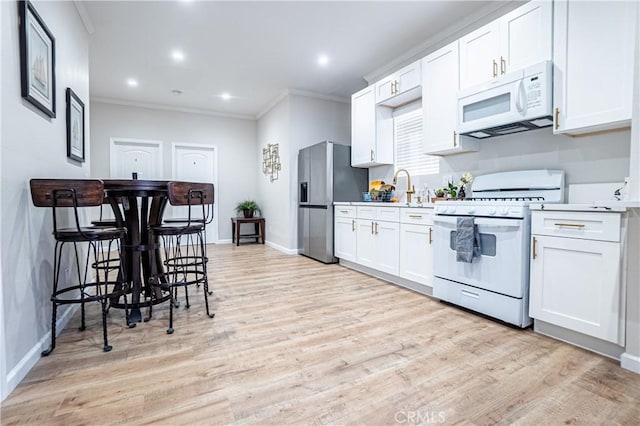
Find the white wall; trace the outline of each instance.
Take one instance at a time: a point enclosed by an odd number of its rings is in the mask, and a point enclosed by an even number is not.
[[[254,120],[248,120],[109,104],[97,102],[91,102],[92,159],[91,176],[97,178],[108,178],[110,173],[109,154],[110,137],[157,140],[163,141],[163,177],[170,180],[172,172],[171,146],[173,142],[190,143],[217,146],[218,182],[215,199],[218,206],[218,216],[213,223],[218,229],[219,240],[231,240],[230,217],[235,216],[235,204],[243,199],[256,198],[257,193],[255,184],[258,172],[254,160],[257,149],[256,138],[256,124]]]
[[[288,201],[291,197],[291,190],[290,186],[292,165],[291,161],[290,122],[290,100],[287,96],[278,103],[257,121],[257,131],[258,149],[254,155],[259,171],[257,178],[258,203],[261,208],[262,214],[266,219],[266,237],[270,245],[284,251],[294,248],[290,245],[292,229],[291,224],[291,209]],[[281,164],[281,169],[277,180],[270,182],[270,178],[262,173],[262,149],[269,144],[279,144],[279,152]]]
[[[6,378],[6,356],[4,314],[3,303],[2,264],[2,244],[0,244],[0,401],[4,400],[8,392],[6,388],[7,387]],[[0,141],[1,143],[2,131],[2,102],[0,102]],[[3,23],[2,16],[3,9],[0,5],[0,37],[2,34]],[[2,68],[0,65],[0,99],[2,99]],[[0,177],[2,174],[2,151],[0,148]],[[0,196],[0,223],[2,223],[2,200]],[[2,236],[2,228],[0,225],[0,242],[3,241]]]
[[[350,104],[296,95],[290,95],[291,125],[291,143],[292,149],[290,153],[291,157],[291,195],[289,200],[292,233],[289,247],[298,248],[297,226],[298,208],[298,185],[297,156],[300,149],[328,140],[346,145],[351,145],[351,115]]]
[[[56,44],[56,92],[57,118],[51,120],[22,99],[20,91],[18,17],[16,1],[2,2],[1,49],[2,124],[1,133],[1,200],[0,205],[1,229],[1,275],[5,347],[2,356],[6,367],[2,379],[5,391],[11,391],[38,359],[43,345],[47,345],[51,310],[49,298],[51,290],[53,245],[51,215],[49,209],[37,208],[32,205],[28,184],[29,179],[36,177],[89,177],[89,163],[80,164],[66,158],[65,88],[70,87],[85,103],[87,152],[90,152],[88,119],[90,115],[88,74],[89,66],[88,36],[72,2],[34,2],[35,7],[54,36]],[[59,309],[61,316],[66,309]]]
[[[297,157],[299,149],[328,140],[350,145],[350,108],[349,104],[290,93],[258,120],[258,130],[259,152],[256,154],[260,165],[262,161],[262,148],[271,143],[279,143],[282,168],[278,181],[270,182],[268,177],[260,173],[258,180],[258,188],[263,214],[266,218],[268,243],[286,252],[294,253],[298,250],[297,233],[297,205],[298,189]]]
[[[431,190],[442,186],[442,175],[452,174],[457,181],[461,174],[467,171],[476,176],[488,173],[515,170],[540,169],[558,169],[566,171],[566,184],[606,182],[622,182],[629,172],[630,131],[626,130],[578,137],[554,136],[550,128],[488,139],[479,142],[480,150],[476,152],[440,157],[440,175],[420,177],[411,180],[418,190],[426,183]],[[380,179],[390,182],[393,175],[393,166],[381,166],[370,169],[370,179]],[[401,178],[396,189],[403,193],[406,189],[406,179]]]

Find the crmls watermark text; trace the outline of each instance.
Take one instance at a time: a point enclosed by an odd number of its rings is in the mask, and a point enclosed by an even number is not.
[[[429,410],[423,411],[402,410],[396,412],[394,418],[397,423],[404,424],[434,424],[438,423],[440,424],[445,422],[445,413],[441,411],[439,412]]]

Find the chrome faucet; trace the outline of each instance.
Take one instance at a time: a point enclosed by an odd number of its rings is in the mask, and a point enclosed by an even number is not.
[[[406,169],[401,168],[397,170],[393,178],[393,184],[396,185],[397,183],[397,179],[398,175],[400,172],[404,172],[407,176],[407,189],[406,193],[407,195],[407,203],[410,204],[412,195],[413,194],[415,193],[415,187],[411,185],[411,179],[409,173]]]

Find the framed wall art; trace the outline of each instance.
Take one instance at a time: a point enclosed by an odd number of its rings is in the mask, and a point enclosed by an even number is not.
[[[30,2],[21,0],[18,5],[20,24],[20,51],[21,73],[21,85],[22,97],[51,118],[56,118],[55,52],[55,39],[33,6]]]
[[[85,135],[84,104],[71,88],[66,88],[66,121],[67,143],[67,157],[81,162],[85,162]]]

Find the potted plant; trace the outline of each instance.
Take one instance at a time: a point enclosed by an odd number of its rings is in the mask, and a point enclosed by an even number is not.
[[[252,200],[246,200],[238,203],[235,208],[236,212],[239,214],[242,212],[245,218],[251,218],[254,216],[254,212],[260,212],[260,208],[256,202]]]

